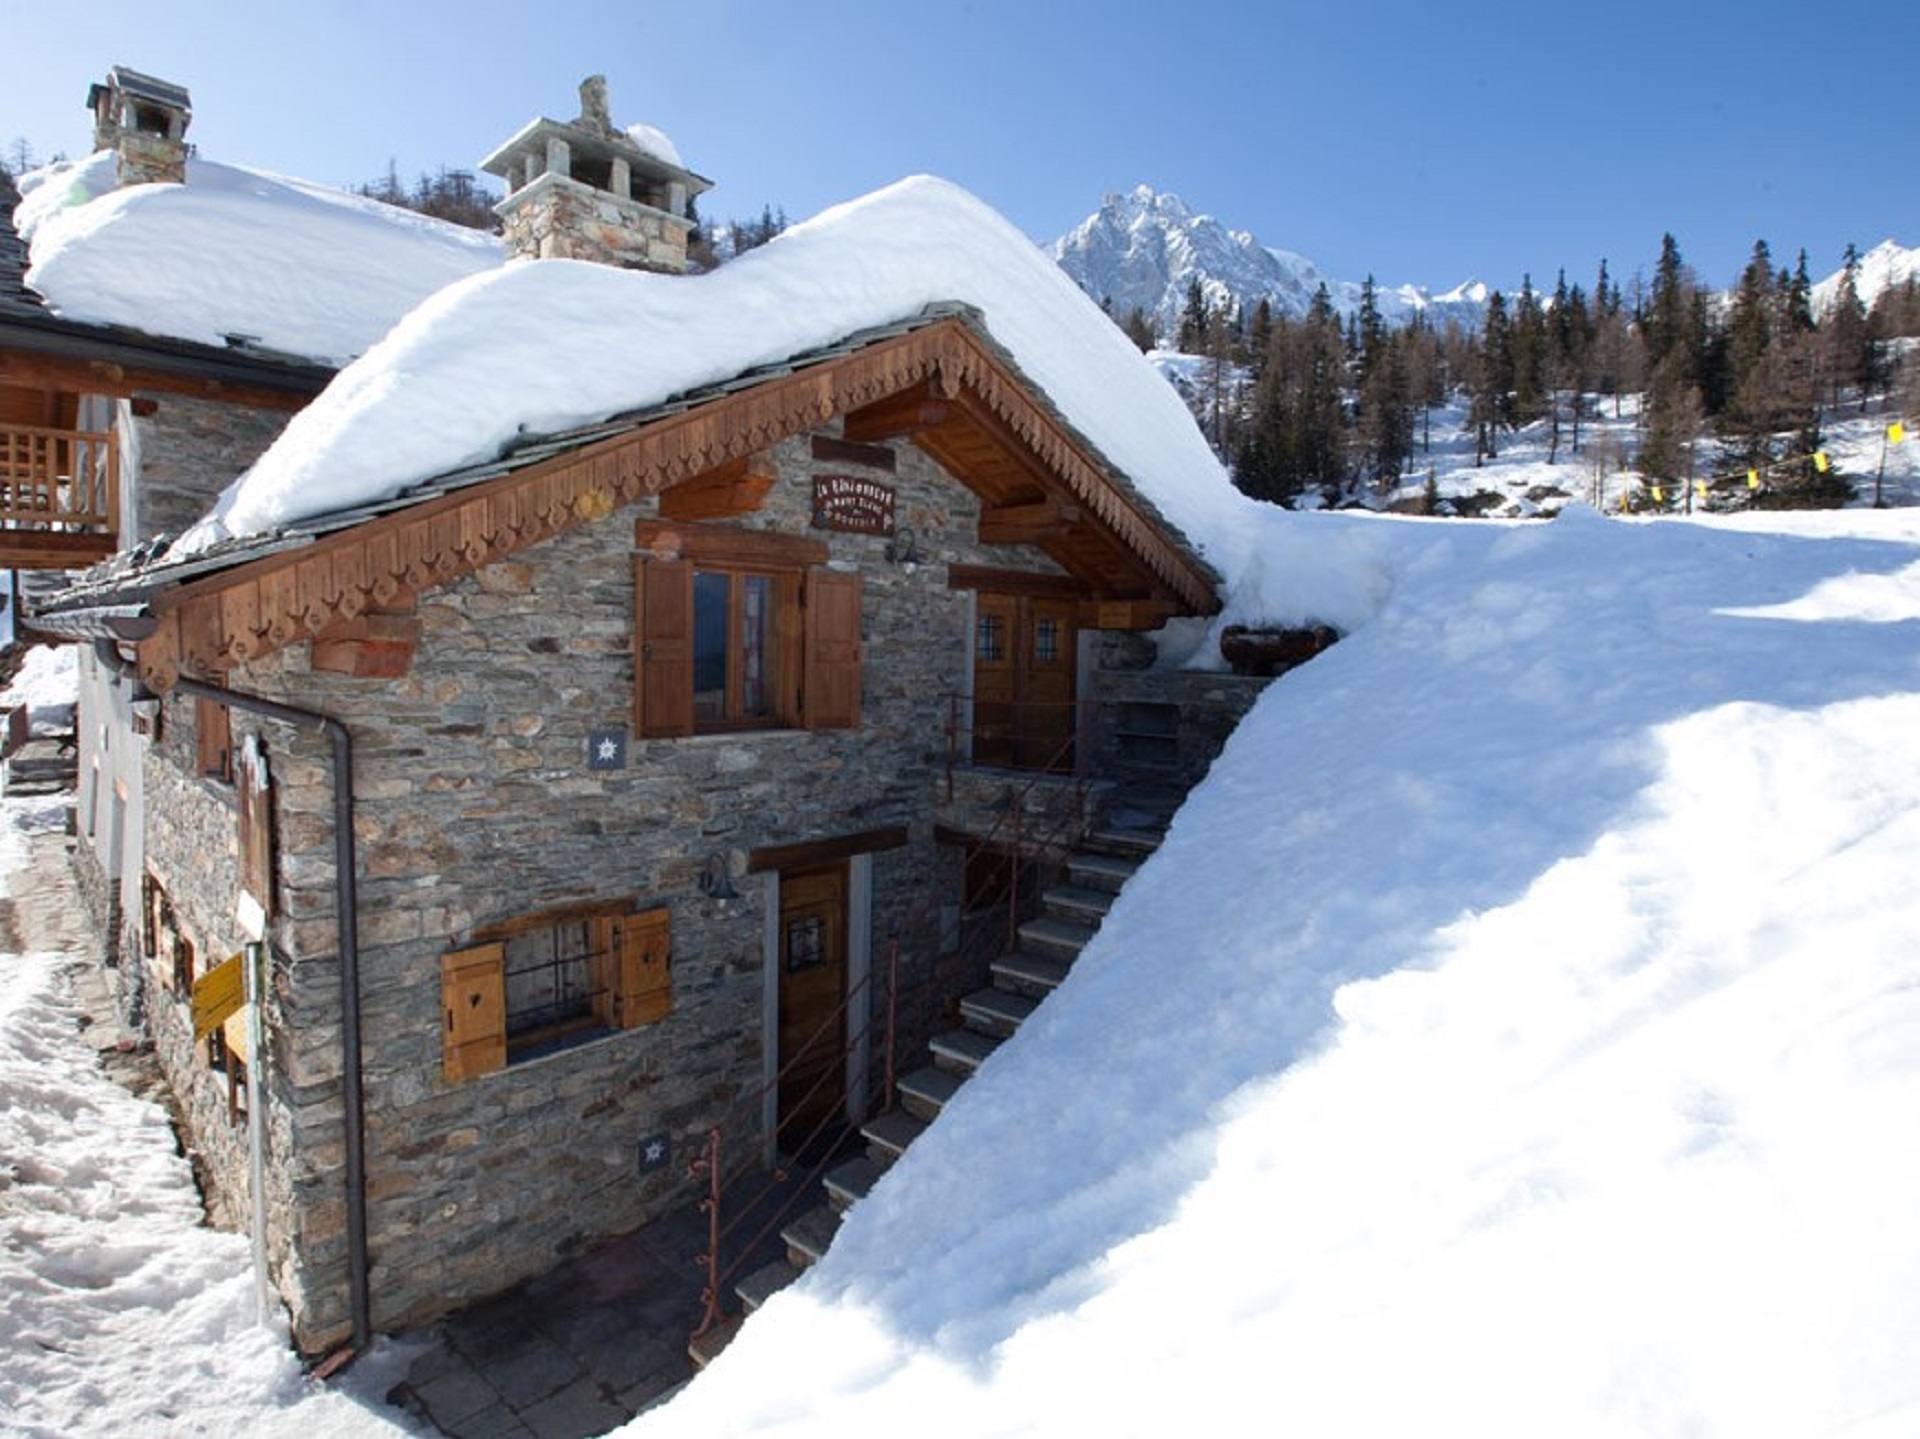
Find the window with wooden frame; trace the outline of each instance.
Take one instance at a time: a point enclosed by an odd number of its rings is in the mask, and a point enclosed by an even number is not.
[[[672,1010],[669,911],[664,907],[633,910],[625,901],[553,910],[479,927],[468,946],[442,955],[444,1077],[455,1083],[616,1031],[658,1022]]]
[[[658,738],[732,729],[788,727],[847,728],[859,724],[861,589],[860,576],[828,569],[826,544],[812,539],[716,526],[669,525],[651,521],[640,524],[640,542],[649,549],[635,559],[636,631],[635,731],[641,737]]]
[[[195,697],[196,772],[203,777],[227,783],[232,782],[231,729],[230,709],[222,703],[203,697]]]

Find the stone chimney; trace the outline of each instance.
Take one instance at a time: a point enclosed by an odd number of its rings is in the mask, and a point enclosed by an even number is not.
[[[693,198],[711,188],[711,182],[684,168],[670,140],[646,126],[623,131],[611,122],[605,77],[591,76],[580,84],[581,114],[570,122],[536,119],[479,163],[481,169],[504,179],[508,194],[494,209],[501,218],[509,254],[516,258],[569,258],[675,274],[688,270],[687,241],[696,224],[689,211]]]
[[[191,102],[187,89],[118,65],[109,70],[106,80],[89,88],[88,105],[94,115],[94,149],[116,151],[118,184],[122,186],[146,183],[185,183],[188,148],[184,135],[191,120]]]

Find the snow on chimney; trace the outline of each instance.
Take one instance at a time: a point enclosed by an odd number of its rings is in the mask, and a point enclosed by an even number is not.
[[[580,84],[581,115],[569,122],[537,118],[479,163],[482,170],[505,179],[507,195],[496,207],[510,255],[516,258],[568,258],[676,274],[688,270],[687,240],[696,224],[690,211],[695,196],[711,188],[711,182],[685,168],[670,139],[648,126],[621,129],[611,122],[605,77],[592,75]]]
[[[105,81],[91,86],[87,102],[94,115],[94,149],[116,151],[118,184],[122,186],[146,183],[185,183],[188,147],[184,137],[192,116],[189,93],[184,87],[120,66],[111,67]]]

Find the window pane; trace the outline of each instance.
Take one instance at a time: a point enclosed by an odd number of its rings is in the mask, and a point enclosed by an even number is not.
[[[694,604],[693,707],[696,720],[725,718],[731,576],[723,572],[696,571],[694,578]]]
[[[993,614],[985,614],[978,617],[976,644],[977,659],[996,662],[1001,659],[1003,647],[1001,617]]]
[[[511,1040],[592,1014],[590,925],[572,922],[536,931],[507,940],[504,964],[507,1033]]]
[[[739,718],[765,719],[773,714],[774,624],[776,605],[776,586],[771,576],[749,574],[738,577],[742,601],[740,645],[741,663],[741,688]]]
[[[1035,636],[1035,658],[1037,662],[1052,663],[1058,659],[1058,629],[1057,622],[1050,618],[1043,618],[1036,621]]]

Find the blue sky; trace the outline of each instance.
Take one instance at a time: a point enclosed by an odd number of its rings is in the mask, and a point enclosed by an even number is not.
[[[1548,288],[1558,267],[1588,285],[1602,256],[1620,280],[1650,269],[1667,230],[1708,283],[1730,284],[1759,237],[1786,263],[1804,246],[1816,278],[1837,268],[1845,243],[1920,242],[1912,152],[1920,116],[1911,70],[1920,48],[1920,6],[1886,3],[1869,22],[1802,4],[1627,0],[1602,7],[1371,0],[1164,4],[965,0],[923,5],[866,0],[711,0],[701,4],[328,2],[92,1],[83,13],[0,0],[0,143],[24,136],[42,153],[88,148],[87,86],[117,62],[188,85],[196,103],[192,135],[207,156],[339,184],[399,171],[468,166],[538,113],[569,119],[583,75],[607,74],[616,121],[658,124],[717,187],[702,203],[708,218],[747,217],[774,203],[796,219],[910,173],[934,172],[969,187],[1042,243],[1079,223],[1107,193],[1145,181],[1342,277],[1445,288],[1471,277],[1511,290],[1525,271]]]

